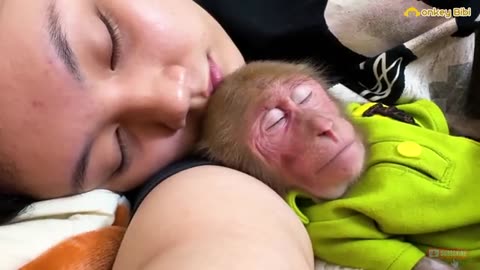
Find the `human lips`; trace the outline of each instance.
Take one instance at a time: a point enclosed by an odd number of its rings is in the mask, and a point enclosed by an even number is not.
[[[209,94],[212,94],[223,79],[223,74],[220,68],[210,55],[208,56],[209,70],[209,83],[208,90]]]

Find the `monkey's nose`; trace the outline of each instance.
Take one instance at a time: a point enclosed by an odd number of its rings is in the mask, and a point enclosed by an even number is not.
[[[337,137],[335,132],[334,131],[334,124],[332,120],[324,117],[319,116],[321,117],[316,117],[312,122],[312,127],[317,136],[320,137],[328,138],[336,142],[337,141]]]
[[[316,131],[318,135],[328,135],[329,131],[330,133],[333,127],[333,121],[327,118],[320,116],[314,117],[316,118],[311,119],[311,125],[314,131],[315,130]]]
[[[337,134],[333,129],[329,129],[317,135],[321,137],[327,138],[336,143],[337,142],[339,141],[337,135]]]
[[[330,129],[326,130],[325,130],[318,133],[317,136],[323,136],[332,137],[333,135],[333,131]]]

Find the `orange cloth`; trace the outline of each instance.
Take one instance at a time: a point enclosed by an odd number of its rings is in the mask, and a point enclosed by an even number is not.
[[[80,269],[85,270],[92,269],[111,269],[116,254],[122,238],[131,216],[129,202],[121,195],[105,190],[95,190],[89,192],[73,196],[37,202],[28,207],[8,224],[0,226],[0,263],[0,269],[19,269],[23,270],[40,269]]]

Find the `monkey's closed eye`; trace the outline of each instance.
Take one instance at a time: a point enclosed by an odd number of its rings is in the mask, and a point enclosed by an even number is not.
[[[285,121],[285,112],[277,108],[275,108],[270,110],[265,114],[263,125],[265,129],[265,130],[269,130],[278,125],[284,121]]]
[[[299,85],[293,90],[291,98],[296,104],[302,104],[306,102],[312,95],[312,91],[310,87],[305,85]]]

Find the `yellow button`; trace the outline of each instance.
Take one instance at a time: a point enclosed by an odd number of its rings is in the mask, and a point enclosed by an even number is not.
[[[407,141],[401,143],[397,146],[397,150],[399,154],[405,157],[418,157],[420,156],[422,152],[422,148],[419,144],[414,142]]]

